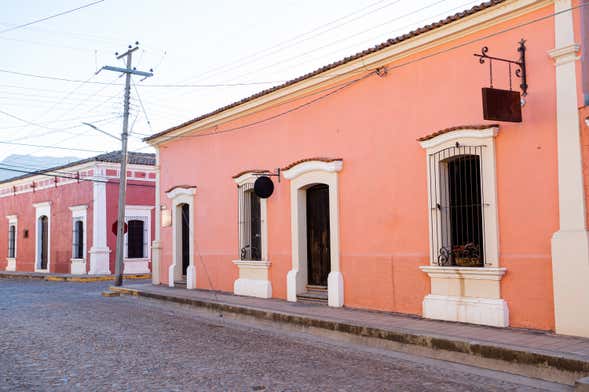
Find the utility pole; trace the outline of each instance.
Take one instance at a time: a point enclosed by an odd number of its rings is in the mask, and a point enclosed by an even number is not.
[[[103,66],[97,73],[103,70],[124,73],[126,78],[125,84],[124,105],[123,128],[121,136],[121,145],[122,143],[121,153],[119,189],[117,230],[115,270],[115,277],[114,286],[121,286],[123,281],[124,230],[125,218],[126,190],[127,154],[127,149],[129,112],[131,75],[136,75],[143,76],[143,80],[154,75],[151,69],[150,72],[138,71],[132,67],[132,55],[138,48],[138,42],[136,42],[134,47],[130,45],[125,53],[121,54],[115,53],[118,59],[126,58],[126,68],[110,66]]]

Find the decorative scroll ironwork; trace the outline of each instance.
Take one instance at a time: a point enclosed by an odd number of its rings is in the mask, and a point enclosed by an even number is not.
[[[510,90],[512,90],[512,64],[517,67],[514,72],[515,76],[521,79],[520,87],[522,92],[522,96],[526,96],[528,89],[526,67],[526,59],[525,55],[526,51],[525,41],[523,38],[519,41],[519,45],[517,49],[520,55],[519,60],[511,60],[487,55],[490,49],[486,46],[483,47],[480,54],[475,53],[474,56],[479,57],[480,64],[485,64],[487,60],[489,61],[490,81],[490,87],[493,88],[493,61],[496,61],[508,63],[509,67],[509,78]]]

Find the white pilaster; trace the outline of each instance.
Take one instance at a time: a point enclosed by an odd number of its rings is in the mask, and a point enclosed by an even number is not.
[[[161,228],[161,210],[160,183],[161,179],[160,174],[160,167],[159,148],[156,146],[156,167],[155,202],[155,212],[154,210],[155,228],[154,239],[152,245],[152,263],[151,267],[152,279],[152,284],[156,285],[160,285],[160,276],[159,272],[161,252],[160,232]]]
[[[93,182],[93,225],[92,246],[90,250],[90,267],[89,274],[110,274],[109,261],[110,250],[107,244],[107,226],[106,187],[106,183],[100,181],[106,181],[103,168],[95,167],[95,172],[94,179],[99,181]]]
[[[548,53],[554,59],[556,70],[556,89],[559,207],[560,229],[552,236],[552,261],[556,332],[589,337],[589,313],[580,309],[589,309],[589,236],[586,229],[585,198],[583,183],[582,163],[579,120],[577,106],[578,102],[577,89],[576,64],[579,47],[575,42],[572,11],[563,12],[572,7],[572,0],[555,0],[555,12],[562,12],[555,16],[555,49]]]

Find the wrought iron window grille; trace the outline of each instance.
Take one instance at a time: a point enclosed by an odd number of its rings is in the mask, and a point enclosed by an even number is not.
[[[261,249],[261,214],[260,199],[253,191],[254,183],[247,183],[238,187],[238,200],[239,204],[238,208],[239,246],[239,254],[241,260],[262,260]]]
[[[483,165],[484,145],[478,146],[464,146],[457,143],[455,145],[429,155],[430,182],[429,186],[430,198],[430,224],[432,248],[432,262],[441,266],[481,267],[485,266],[485,224],[484,209],[489,204],[484,201]]]

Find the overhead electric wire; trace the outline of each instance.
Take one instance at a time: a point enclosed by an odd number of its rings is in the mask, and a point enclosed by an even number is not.
[[[336,28],[343,26],[370,14],[400,2],[402,0],[396,0],[354,18],[350,20],[308,37],[306,36],[340,21],[344,20],[356,14],[383,2],[383,0],[379,0],[344,16],[300,34],[264,49],[249,54],[228,64],[212,69],[190,79],[197,78],[198,81],[203,76],[208,75],[206,79],[210,78],[210,74],[216,74],[222,71],[228,71],[252,62],[245,62],[243,61],[254,57],[254,62],[264,58],[271,54],[277,53],[305,41],[323,34]],[[285,45],[293,41],[296,43]],[[266,55],[260,57],[259,55],[264,53]],[[304,39],[298,39],[304,37]],[[278,48],[278,50],[272,50]],[[265,53],[270,51],[270,53]]]
[[[0,144],[13,145],[21,146],[34,147],[46,149],[54,149],[72,151],[88,152],[97,153],[104,153],[108,151],[102,150],[95,150],[79,148],[66,147],[53,145],[49,146],[50,145],[41,145],[24,143],[5,141],[0,141]]]
[[[37,171],[23,170],[6,167],[2,167],[2,163],[0,163],[0,169],[3,170],[15,172],[19,172],[25,174],[38,175],[51,177],[56,178],[61,178],[83,182],[101,183],[108,184],[120,184],[120,181],[115,181],[103,180],[84,178],[79,178],[76,176],[72,176],[56,174],[53,174],[51,168],[44,170]],[[125,186],[133,186],[155,188],[155,185],[139,184],[131,182],[127,182]],[[12,181],[10,178],[0,182],[0,187],[5,183]]]
[[[492,33],[457,44],[430,54],[412,59],[400,64],[391,66],[387,66],[387,72],[407,66],[439,55],[444,54],[505,33],[552,18],[561,14],[585,7],[589,6],[589,2],[581,4],[529,20]],[[311,105],[369,77],[376,73],[376,68],[361,77],[342,84],[336,89],[317,98],[280,113],[247,124],[218,131],[213,131],[206,133],[187,135],[181,134],[168,136],[164,135],[158,136],[165,142],[184,137],[193,138],[211,136],[232,132],[260,124],[285,115]]]
[[[35,24],[51,19],[71,13],[75,12],[77,11],[103,2],[105,0],[96,0],[98,1],[91,2],[73,9],[71,9],[64,11],[39,19],[19,25],[2,30],[0,30],[0,34],[26,27]]]
[[[168,88],[200,88],[223,87],[233,87],[253,85],[272,84],[284,82],[279,80],[272,81],[261,81],[234,83],[199,84],[142,84],[141,87]],[[81,83],[105,85],[118,86],[124,86],[124,83],[118,83],[95,81],[86,81],[78,79],[74,79],[56,76],[34,74],[4,69],[0,69],[0,73],[14,74],[15,75],[43,79],[73,83]]]

